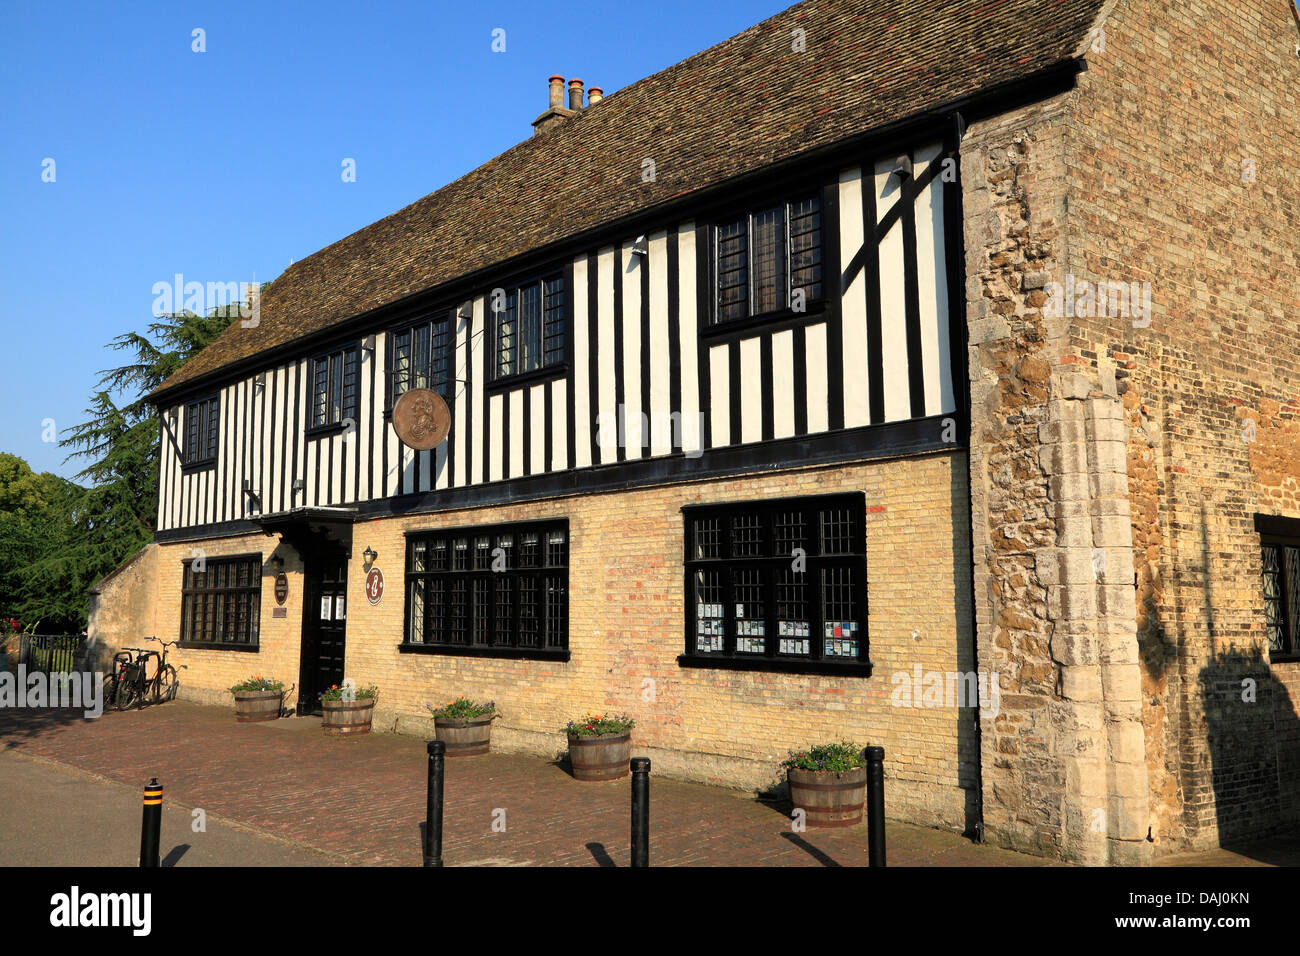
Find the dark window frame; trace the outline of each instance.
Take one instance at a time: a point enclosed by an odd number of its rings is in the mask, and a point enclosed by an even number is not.
[[[1286,585],[1288,570],[1300,581],[1300,519],[1275,516],[1256,515],[1256,527],[1260,535],[1261,579],[1260,585],[1265,607],[1264,623],[1266,646],[1270,662],[1300,662],[1300,585],[1290,594]],[[1268,605],[1270,600],[1265,580],[1270,574],[1265,552],[1270,549],[1276,550],[1277,566],[1273,574],[1276,578],[1276,598],[1281,632],[1279,645],[1276,649],[1272,639]]]
[[[307,382],[308,386],[308,426],[304,433],[309,437],[336,433],[346,428],[346,423],[350,418],[359,427],[362,384],[362,349],[359,341],[353,341],[318,351],[310,359]],[[326,364],[325,421],[317,421],[320,398],[318,383],[321,363]],[[337,386],[339,415],[335,420],[332,415],[333,399]],[[349,376],[352,380],[352,395],[350,400],[346,398]],[[337,382],[333,371],[336,358],[339,372]]]
[[[561,267],[530,274],[524,278],[498,284],[487,291],[484,301],[487,353],[485,357],[487,386],[503,388],[553,379],[567,374],[570,349],[569,304],[574,291],[568,288],[565,269]],[[493,311],[494,290],[503,289],[507,301],[512,294],[515,298],[515,312],[517,324],[523,290],[537,288],[538,316],[536,351],[539,357],[537,366],[521,370],[517,353],[513,371],[503,372],[501,358],[501,319],[509,310]],[[560,302],[551,307],[551,314],[548,320],[547,297],[547,283],[559,283]]]
[[[569,661],[569,568],[572,544],[568,518],[406,531],[403,598],[404,606],[401,652]],[[563,532],[563,561],[557,564],[551,546],[550,535]],[[423,603],[419,616],[420,640],[412,640],[417,589]],[[501,547],[507,564],[502,571],[492,570],[495,548]],[[431,639],[436,629],[445,635],[463,629],[464,639]],[[524,553],[528,536],[536,537],[534,559]],[[551,595],[559,595],[559,612],[548,603]],[[423,570],[416,570],[417,556],[422,554]],[[508,609],[509,621],[502,621],[501,609]],[[532,594],[531,608],[521,597]],[[549,579],[558,578],[558,593]],[[533,640],[524,640],[531,629]]]
[[[810,183],[806,187],[778,196],[766,197],[764,201],[751,201],[733,215],[715,217],[709,228],[709,275],[710,311],[704,332],[731,330],[752,325],[765,325],[824,311],[828,297],[826,263],[824,257],[826,242],[826,217],[822,202],[823,191],[820,185]],[[755,216],[770,212],[779,208],[781,215],[780,228],[777,232],[777,262],[785,292],[783,302],[770,309],[754,312],[754,230]],[[723,317],[721,254],[724,230],[743,223],[744,228],[740,234],[744,241],[744,315]],[[797,234],[813,236],[817,262],[807,266],[795,267],[791,225],[792,219],[802,219],[814,215],[818,225]],[[793,310],[794,274],[801,268],[817,268],[819,277],[811,283],[818,291],[807,296],[802,311]],[[792,211],[798,204],[813,201],[817,206],[811,211],[792,216]]]
[[[677,659],[680,666],[861,676],[870,676],[865,493],[848,493],[701,504],[683,507],[684,653]],[[834,619],[826,612],[826,571],[842,579],[846,570],[849,585],[856,585],[846,615]],[[792,567],[794,555],[783,550],[791,533],[783,517],[800,515],[806,568],[799,580],[782,578],[799,574]],[[824,516],[841,511],[847,518],[847,529],[832,523],[831,530],[842,531],[848,547],[829,547]],[[790,587],[803,588],[801,621],[777,611]],[[702,620],[716,622],[721,633],[701,635],[699,607],[720,604],[721,617],[711,613]],[[743,610],[756,602],[737,600],[738,588],[754,587],[762,617]],[[857,641],[856,653],[843,656],[828,653],[828,641]],[[701,555],[705,530],[702,523],[716,522],[716,547]],[[852,633],[827,637],[825,627],[855,622]],[[715,588],[718,601],[700,601],[697,585]],[[781,649],[783,640],[791,645],[807,640],[808,653]],[[762,640],[762,651],[737,649],[741,642]],[[701,650],[701,641],[721,637],[720,649]],[[741,633],[741,622],[763,625],[761,633]],[[715,575],[716,584],[701,582],[700,575]],[[794,630],[796,624],[806,624],[806,634]],[[781,634],[782,623],[792,630]]]
[[[182,425],[181,466],[186,469],[201,468],[214,465],[218,455],[220,439],[220,393],[189,401],[185,404]],[[192,429],[192,424],[198,428]]]
[[[260,649],[260,624],[263,558],[260,552],[202,558],[205,567],[201,573],[192,570],[197,557],[182,560],[182,582],[178,647],[255,652]],[[250,584],[217,586],[211,583],[217,578],[219,568],[229,568],[228,574],[236,572],[240,563],[248,566]],[[223,622],[223,635],[227,633],[224,624],[233,621],[233,636],[214,637],[217,621]],[[244,639],[240,639],[240,619],[239,598],[243,594],[250,598],[242,613]],[[214,597],[210,607],[205,601],[200,609],[199,597]],[[195,584],[195,577],[203,574],[203,584]],[[200,623],[203,633],[198,637],[193,636]],[[221,598],[231,598],[228,606]]]
[[[416,318],[406,320],[387,329],[387,345],[385,351],[385,418],[390,419],[393,407],[402,393],[416,387],[426,387],[438,392],[451,408],[455,399],[458,382],[456,375],[457,341],[458,325],[460,321],[459,310],[453,307],[440,307],[422,313]],[[428,339],[426,345],[427,359],[422,369],[416,365],[418,333],[427,330]],[[409,357],[406,369],[397,369],[395,360],[400,346],[398,341],[409,336]],[[435,354],[435,340],[440,334],[446,338],[441,356]],[[398,387],[398,377],[406,377],[403,387]],[[437,326],[444,326],[440,333]]]

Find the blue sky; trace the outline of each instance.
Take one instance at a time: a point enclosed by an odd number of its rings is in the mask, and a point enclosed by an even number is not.
[[[99,371],[122,363],[104,344],[123,331],[142,330],[151,319],[154,284],[182,273],[188,282],[271,280],[289,264],[455,179],[531,134],[530,122],[546,107],[546,77],[557,72],[612,92],[689,56],[789,6],[793,0],[717,4],[686,0],[601,4],[383,2],[361,3],[20,3],[4,0],[0,13],[0,278],[6,294],[0,398],[0,449],[26,458],[36,470],[71,476],[82,466],[63,462],[65,450],[41,439],[51,418],[59,431],[80,421]],[[342,162],[356,161],[356,182],[342,182]],[[505,30],[505,52],[492,52],[493,30]],[[194,52],[194,29],[202,29],[206,52]],[[42,180],[52,158],[54,182]]]

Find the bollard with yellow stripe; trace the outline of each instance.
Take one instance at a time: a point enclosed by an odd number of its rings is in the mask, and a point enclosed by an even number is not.
[[[158,868],[160,864],[159,853],[163,793],[164,789],[155,776],[144,789],[139,867],[144,868]]]

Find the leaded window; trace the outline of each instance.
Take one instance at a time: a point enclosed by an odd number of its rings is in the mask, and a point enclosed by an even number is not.
[[[355,423],[358,418],[358,399],[360,352],[357,346],[349,346],[324,355],[317,356],[313,361],[312,384],[313,391],[312,428],[318,428],[342,424],[350,420]]]
[[[390,406],[405,392],[414,388],[427,388],[437,392],[450,403],[455,392],[454,367],[453,311],[446,310],[438,313],[413,325],[390,333],[389,358]]]
[[[405,645],[426,648],[544,652],[562,652],[567,649],[568,521],[558,521],[421,533],[408,536],[406,584],[407,608]]]
[[[565,361],[565,292],[563,275],[556,275],[523,285],[495,289],[489,294],[488,303],[495,335],[495,378],[499,379],[560,365]]]
[[[237,649],[257,649],[259,633],[261,581],[261,558],[259,554],[225,558],[197,558],[184,561],[182,586],[180,640],[184,644]]]
[[[185,427],[182,451],[182,464],[187,465],[202,464],[213,461],[217,458],[219,435],[219,398],[215,396],[188,403],[185,407]]]
[[[803,198],[749,211],[743,216],[717,224],[714,233],[714,274],[716,285],[713,322],[722,323],[788,310],[804,311],[810,303],[823,299],[823,277],[820,197],[815,194]]]
[[[1300,542],[1270,541],[1266,539],[1262,545],[1262,572],[1265,607],[1265,621],[1270,657],[1286,657],[1300,655]]]
[[[866,608],[865,501],[861,493],[684,508],[685,521],[687,612],[687,658],[816,662],[824,665],[867,663]]]

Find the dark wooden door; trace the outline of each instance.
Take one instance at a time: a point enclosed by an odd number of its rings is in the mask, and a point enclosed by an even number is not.
[[[343,555],[326,554],[313,557],[307,561],[300,681],[299,713],[320,713],[318,694],[331,686],[342,683],[344,678],[346,621],[347,617],[346,596],[347,561]]]

